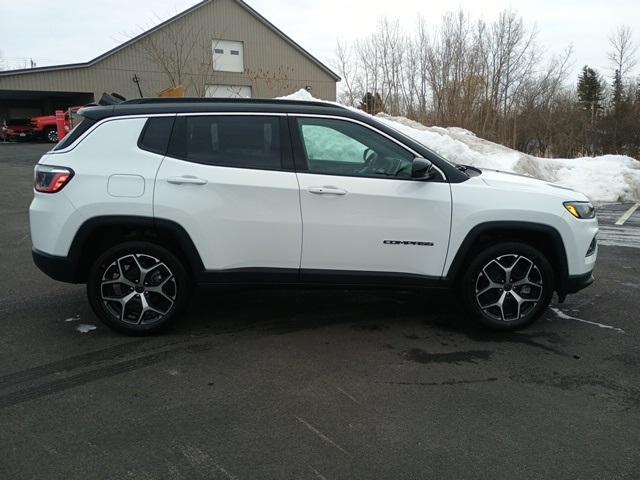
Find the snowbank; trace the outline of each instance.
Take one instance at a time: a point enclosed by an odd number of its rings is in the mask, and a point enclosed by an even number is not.
[[[550,182],[561,184],[585,193],[592,201],[601,202],[628,201],[640,201],[640,162],[630,157],[618,155],[610,155],[569,159],[551,159],[535,157],[483,139],[462,128],[428,127],[404,117],[394,117],[384,114],[378,114],[377,119],[420,142],[452,162],[524,174]],[[317,101],[308,91],[302,89],[282,99]]]

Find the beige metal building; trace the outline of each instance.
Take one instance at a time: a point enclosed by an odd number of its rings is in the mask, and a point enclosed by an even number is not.
[[[204,0],[187,10],[86,63],[82,63],[0,72],[0,119],[25,118],[40,114],[49,114],[55,110],[97,101],[104,92],[116,92],[128,98],[155,96],[162,90],[177,85],[183,85],[188,96],[226,96],[277,97],[306,87],[315,97],[335,101],[337,75],[249,6],[241,0]]]

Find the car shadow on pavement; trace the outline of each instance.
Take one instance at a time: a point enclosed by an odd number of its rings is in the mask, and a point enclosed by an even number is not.
[[[266,289],[244,288],[221,288],[203,287],[195,290],[187,311],[174,327],[173,331],[195,330],[201,333],[208,331],[212,333],[239,331],[253,329],[272,333],[286,333],[340,324],[351,325],[356,328],[373,330],[400,323],[432,324],[436,326],[445,323],[454,328],[466,328],[472,324],[465,316],[449,293],[408,290],[309,289],[291,288]]]

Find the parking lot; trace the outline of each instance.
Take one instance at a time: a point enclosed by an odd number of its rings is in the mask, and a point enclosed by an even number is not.
[[[116,334],[98,322],[85,299],[84,287],[53,282],[37,270],[31,261],[28,218],[33,166],[48,144],[0,144],[0,323],[0,479],[197,479],[304,478],[315,479],[400,478],[415,479],[638,478],[640,461],[640,208],[621,225],[615,225],[631,204],[600,205],[603,230],[595,285],[552,307],[535,325],[517,333],[492,333],[475,326],[455,308],[456,297],[401,291],[255,290],[199,290],[186,314],[171,331],[157,337],[133,338]]]

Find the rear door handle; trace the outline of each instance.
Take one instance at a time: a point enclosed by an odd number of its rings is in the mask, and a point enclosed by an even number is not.
[[[313,187],[309,187],[308,190],[310,193],[323,195],[346,195],[348,191],[332,186],[325,186],[319,187],[315,186]]]
[[[167,182],[171,184],[178,184],[176,185],[182,184],[203,185],[208,184],[207,180],[193,176],[189,175],[183,175],[185,176],[173,177],[168,177]]]

